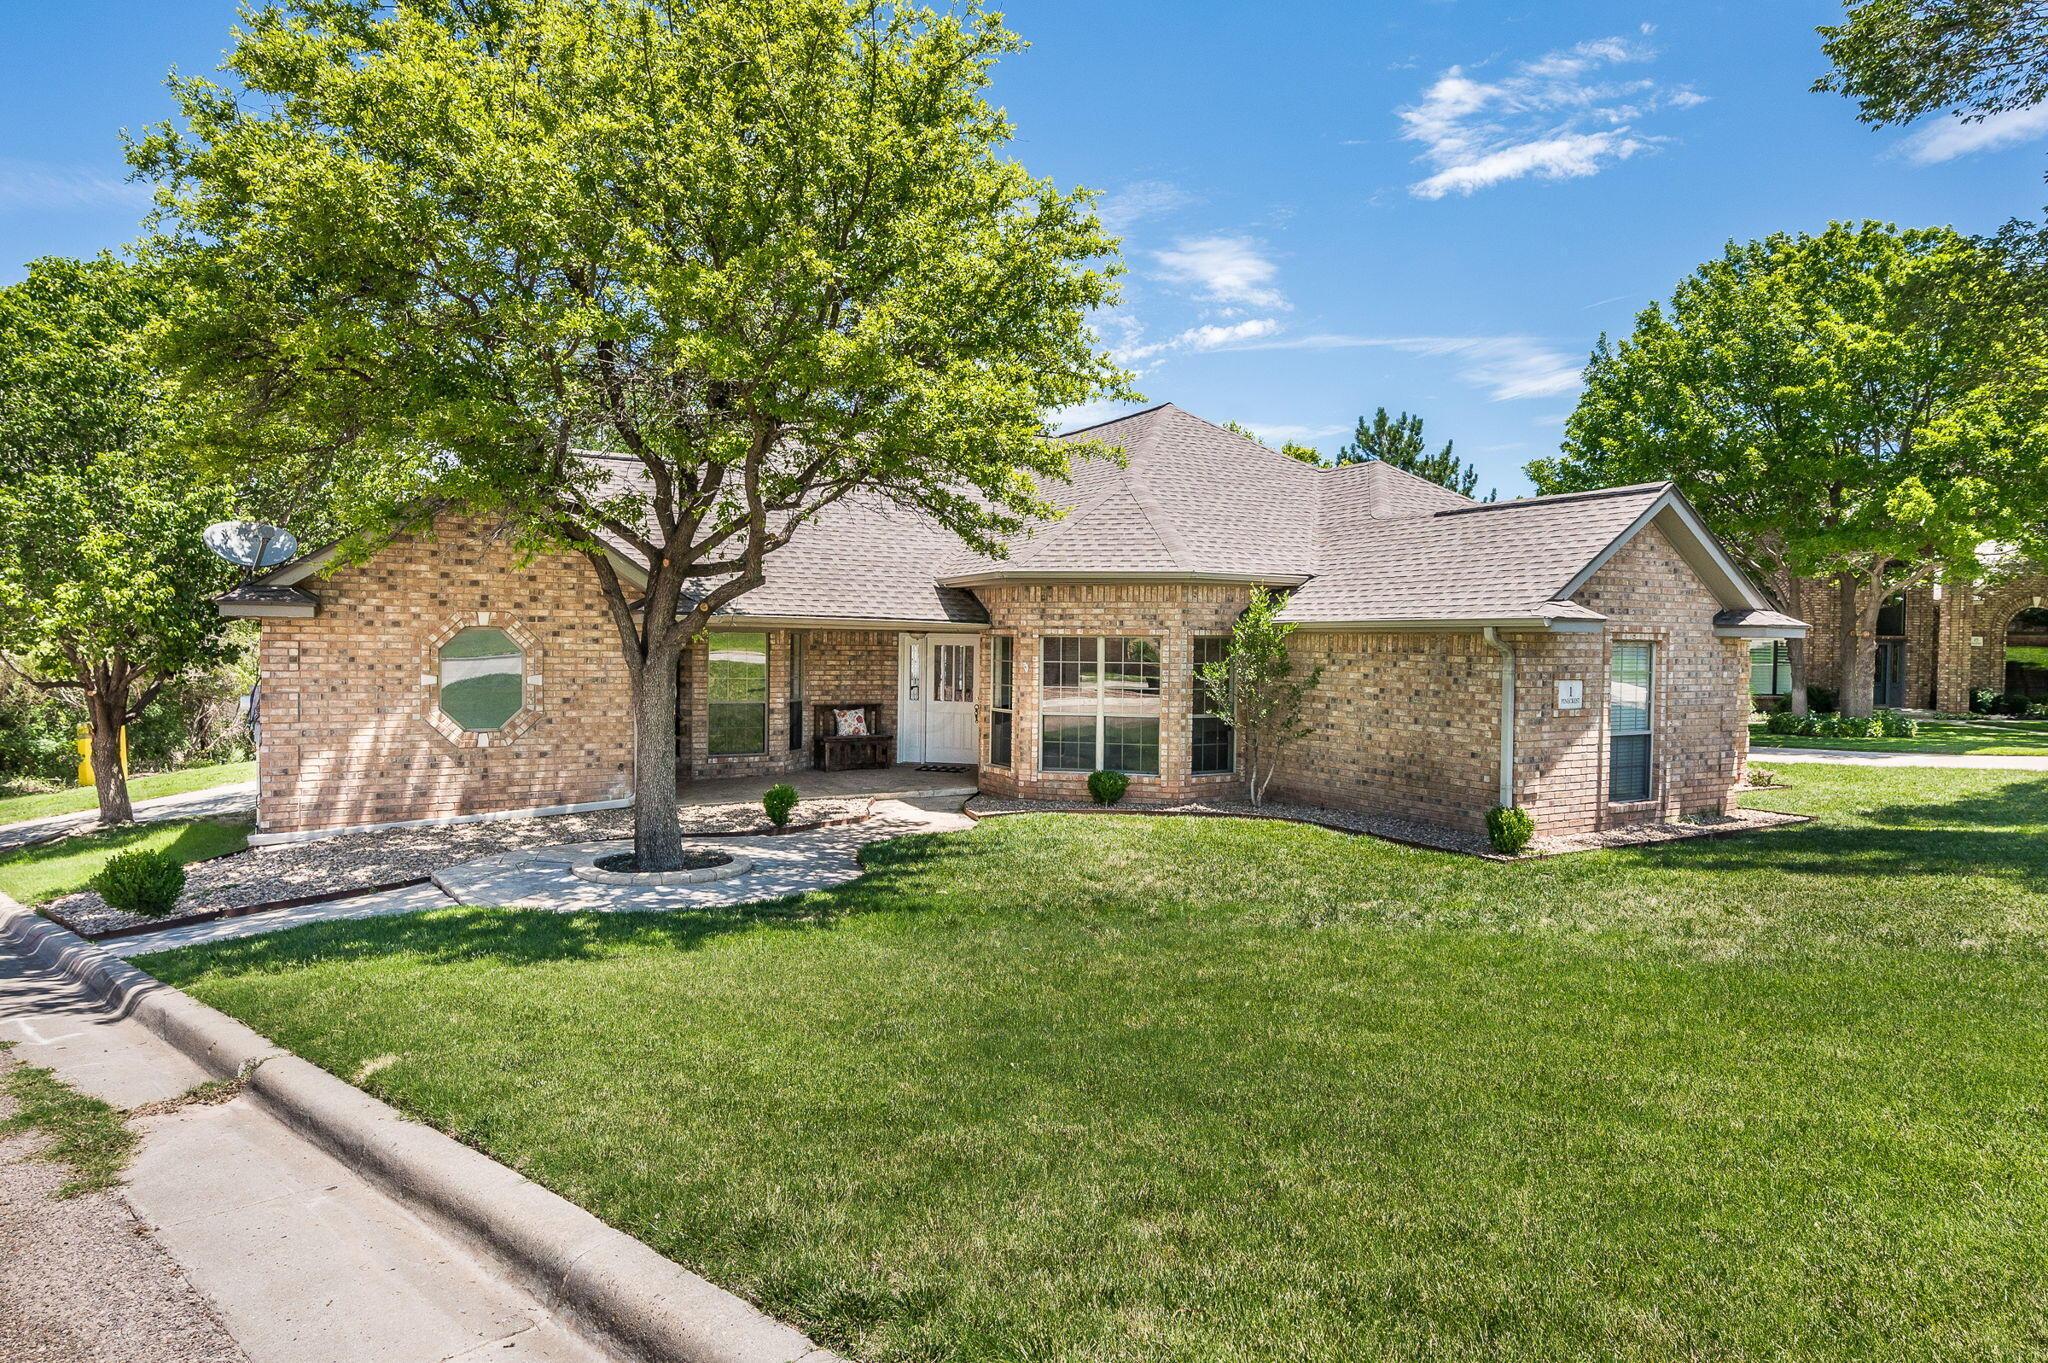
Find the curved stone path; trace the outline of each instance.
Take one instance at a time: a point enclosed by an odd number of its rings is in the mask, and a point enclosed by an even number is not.
[[[259,935],[309,923],[401,914],[460,905],[515,907],[560,912],[621,912],[716,908],[763,902],[852,881],[860,875],[859,849],[871,843],[911,834],[961,831],[974,825],[961,811],[962,796],[877,800],[870,817],[860,822],[774,836],[718,838],[705,844],[745,855],[754,865],[747,874],[709,884],[643,888],[597,884],[576,878],[569,868],[592,851],[630,847],[627,841],[585,842],[509,850],[488,855],[434,873],[434,884],[219,920],[112,940],[103,945],[124,958],[176,947]]]

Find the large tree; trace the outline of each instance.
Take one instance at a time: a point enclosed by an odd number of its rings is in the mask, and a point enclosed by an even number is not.
[[[1848,714],[1870,711],[1877,617],[1887,597],[1941,575],[1970,579],[1983,542],[2035,543],[2048,505],[2048,327],[2003,253],[1946,229],[1908,230],[1868,222],[1732,245],[1680,284],[1669,304],[1644,309],[1630,338],[1596,348],[1559,457],[1532,462],[1529,475],[1545,493],[1672,478],[1787,610],[1796,580],[1835,581],[1843,650],[1839,702]]]
[[[228,509],[229,489],[197,472],[180,448],[167,387],[151,364],[144,334],[164,310],[159,290],[123,261],[103,256],[85,261],[51,258],[32,262],[24,280],[0,291],[0,661],[38,691],[76,696],[89,722],[95,787],[103,822],[126,823],[133,814],[120,758],[120,734],[177,676],[226,657],[223,624],[208,599],[227,585],[231,574],[203,545],[199,532]]]
[[[615,632],[634,696],[636,852],[646,869],[679,864],[674,738],[680,654],[721,609],[763,581],[765,560],[833,502],[867,491],[932,515],[984,550],[1048,507],[1033,476],[1064,476],[1069,449],[1044,438],[1043,412],[1132,393],[1085,320],[1114,301],[1114,250],[1083,193],[1064,193],[1012,159],[1010,121],[985,98],[993,64],[1021,44],[979,0],[945,11],[863,0],[287,0],[249,13],[226,65],[236,85],[174,79],[183,126],[157,129],[133,146],[132,160],[161,183],[159,254],[188,280],[192,307],[170,342],[220,446],[252,459],[277,448],[318,452],[339,486],[358,552],[438,504],[503,517],[523,550],[582,554]],[[593,445],[625,457],[637,476],[611,479],[578,451]]]
[[[1353,440],[1340,448],[1336,461],[1340,465],[1378,460],[1469,497],[1475,493],[1479,472],[1454,454],[1454,442],[1448,441],[1436,452],[1428,451],[1422,417],[1404,411],[1394,418],[1381,406],[1370,420],[1362,416],[1356,422]],[[1490,490],[1484,500],[1493,502],[1498,492]]]
[[[1904,123],[1928,114],[1950,112],[1971,121],[2034,106],[2048,96],[2048,5],[2039,0],[1847,0],[1845,22],[1820,29],[1833,70],[1814,84],[1816,90],[1838,92],[1858,101],[1862,119],[1875,124]]]

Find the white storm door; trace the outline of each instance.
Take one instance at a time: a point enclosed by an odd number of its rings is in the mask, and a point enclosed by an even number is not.
[[[898,752],[899,761],[972,765],[978,761],[978,732],[976,722],[975,695],[978,636],[966,635],[906,635],[901,635]]]

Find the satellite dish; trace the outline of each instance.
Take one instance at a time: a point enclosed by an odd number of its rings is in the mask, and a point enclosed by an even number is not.
[[[285,562],[297,555],[299,547],[297,540],[288,530],[267,523],[254,521],[224,521],[207,526],[202,533],[203,541],[212,552],[229,563],[252,570],[266,569]]]

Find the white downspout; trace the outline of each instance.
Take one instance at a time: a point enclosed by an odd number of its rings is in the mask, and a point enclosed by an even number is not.
[[[1514,651],[1499,635],[1495,626],[1485,626],[1482,630],[1483,639],[1502,656],[1502,667],[1500,702],[1500,733],[1499,806],[1514,808],[1515,709],[1516,664]]]

